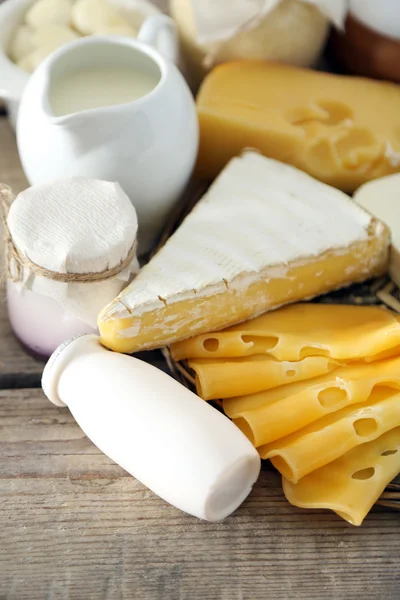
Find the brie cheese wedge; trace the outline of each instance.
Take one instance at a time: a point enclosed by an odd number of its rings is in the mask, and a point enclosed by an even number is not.
[[[282,305],[315,296],[386,272],[389,236],[387,227],[367,213],[342,192],[318,181],[297,169],[248,150],[230,162],[178,229],[125,290],[101,312],[98,323],[103,343],[108,347],[119,352],[130,352],[159,347],[202,333],[218,330],[251,318]]]

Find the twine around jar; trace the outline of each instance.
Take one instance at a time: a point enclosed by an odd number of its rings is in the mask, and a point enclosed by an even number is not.
[[[50,270],[40,266],[30,260],[27,256],[20,252],[14,243],[7,222],[8,215],[11,205],[15,198],[11,189],[8,185],[0,183],[0,219],[3,229],[3,236],[5,251],[6,271],[6,275],[9,280],[16,283],[22,281],[24,268],[28,269],[35,274],[54,281],[65,283],[91,283],[100,282],[112,278],[125,270],[136,256],[137,242],[136,238],[126,257],[118,264],[113,267],[99,272],[79,273],[64,273]],[[10,268],[13,262],[14,269]]]

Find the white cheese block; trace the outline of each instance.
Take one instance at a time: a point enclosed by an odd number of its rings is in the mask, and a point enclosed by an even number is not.
[[[319,182],[297,169],[250,151],[231,161],[180,227],[120,296],[101,313],[98,323],[104,344],[115,350],[129,352],[163,345],[198,334],[220,329],[255,316],[283,304],[314,296],[386,271],[388,236],[386,228],[358,206],[345,193]]]
[[[389,176],[374,180],[367,183],[360,187],[355,193],[353,198],[356,202],[370,213],[383,221],[391,229],[391,245],[389,265],[389,272],[391,277],[396,284],[400,287],[400,174],[395,174]]]

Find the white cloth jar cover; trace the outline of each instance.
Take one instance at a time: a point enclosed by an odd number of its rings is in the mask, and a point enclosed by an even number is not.
[[[138,224],[135,208],[121,187],[116,183],[78,177],[43,184],[31,187],[19,194],[12,204],[8,213],[7,224],[14,245],[18,253],[39,267],[60,274],[92,274],[101,273],[122,263],[136,244]],[[89,325],[96,327],[97,315],[101,308],[117,295],[130,281],[139,268],[135,251],[128,266],[115,275],[100,281],[91,281],[79,282],[66,282],[50,279],[22,263],[22,271],[18,281],[20,286],[53,299],[66,310]],[[9,273],[12,279],[18,270],[15,260],[10,253]]]
[[[232,0],[228,2],[224,0],[192,0],[198,42],[203,43],[227,40],[242,31],[256,27],[262,20],[278,6],[282,0]],[[348,10],[349,0],[296,0],[304,3],[313,5],[337,27],[342,29]]]

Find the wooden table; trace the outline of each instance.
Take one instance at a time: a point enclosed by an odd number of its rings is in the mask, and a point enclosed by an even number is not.
[[[361,528],[352,527],[330,512],[301,510],[289,505],[282,494],[279,475],[265,469],[249,498],[233,516],[218,524],[209,524],[190,517],[167,505],[98,451],[78,427],[67,409],[57,409],[47,401],[39,387],[43,363],[27,355],[15,339],[8,324],[4,296],[0,300],[0,600],[350,600],[398,600],[400,596],[400,514],[375,507]],[[13,135],[4,116],[0,120],[0,181],[8,183],[17,193],[27,185],[19,163]],[[144,357],[163,368],[159,353],[151,353]]]

